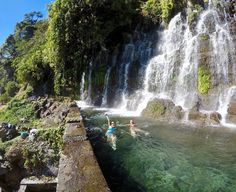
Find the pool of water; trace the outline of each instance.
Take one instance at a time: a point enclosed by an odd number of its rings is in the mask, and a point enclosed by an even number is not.
[[[130,118],[126,117],[112,116],[111,119],[117,123],[118,132],[117,133],[117,150],[112,150],[111,146],[106,141],[104,136],[107,128],[107,124],[104,112],[98,112],[89,110],[83,112],[86,117],[86,127],[90,130],[88,133],[100,166],[111,189],[114,192],[146,191],[151,192],[211,192],[232,192],[236,191],[236,131],[231,129],[223,128],[215,128],[193,127],[176,124],[176,125],[153,121],[136,117],[135,120],[138,128],[146,132],[134,137],[131,136],[127,125]]]

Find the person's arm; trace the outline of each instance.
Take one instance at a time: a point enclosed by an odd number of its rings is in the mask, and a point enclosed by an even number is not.
[[[108,128],[110,125],[110,120],[107,114],[104,116],[106,116],[108,123]]]

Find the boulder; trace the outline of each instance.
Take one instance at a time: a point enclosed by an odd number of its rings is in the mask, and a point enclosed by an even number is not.
[[[207,119],[207,115],[203,113],[194,111],[190,111],[188,115],[188,119],[190,120],[205,121]]]
[[[70,107],[77,107],[77,105],[75,101],[74,101],[70,103],[69,106]]]
[[[233,102],[230,102],[227,112],[228,112],[228,114],[232,115],[236,115],[236,101],[231,101]]]
[[[227,120],[226,119],[227,123],[231,123],[236,124],[236,115],[232,115],[228,114],[226,118]]]
[[[181,106],[175,106],[173,109],[172,113],[173,113],[177,120],[178,119],[179,120],[183,118],[184,114],[183,110]]]
[[[220,115],[218,112],[212,112],[210,115],[210,120],[211,120],[216,123],[219,124],[221,119],[222,119],[221,113]]]
[[[0,130],[0,138],[3,142],[7,140],[10,140],[18,136],[19,135],[17,129],[16,131],[16,126],[11,124],[6,123],[2,123]]]
[[[171,100],[161,99],[155,99],[151,101],[150,100],[147,106],[143,111],[142,114],[143,116],[152,118],[156,119],[173,120],[177,120],[182,119],[182,118],[184,114],[181,106],[175,106],[173,102]]]
[[[142,115],[146,117],[149,117],[157,119],[161,117],[165,114],[166,110],[166,108],[162,99],[155,99],[153,100],[148,102],[148,104],[146,108],[142,111]]]
[[[0,176],[3,175],[5,175],[8,171],[7,167],[2,163],[0,163]]]

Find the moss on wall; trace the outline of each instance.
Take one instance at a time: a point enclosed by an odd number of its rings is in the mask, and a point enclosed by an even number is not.
[[[199,67],[198,68],[198,90],[201,94],[205,94],[208,93],[209,90],[211,85],[211,79],[209,70],[205,67],[201,66]]]
[[[203,12],[203,7],[201,5],[197,4],[195,5],[194,6],[194,7],[189,10],[188,15],[188,22],[190,26],[192,26],[194,22],[195,21],[196,21],[198,17],[201,12],[202,10]]]

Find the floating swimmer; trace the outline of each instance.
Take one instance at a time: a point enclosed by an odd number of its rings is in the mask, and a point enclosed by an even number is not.
[[[138,128],[137,127],[134,121],[131,119],[129,122],[128,126],[129,126],[131,136],[135,137],[140,134],[137,133],[139,133],[146,135],[145,136],[149,135],[149,133],[145,131]]]
[[[106,115],[108,122],[108,130],[106,132],[107,141],[109,141],[112,145],[112,147],[115,151],[116,149],[116,142],[117,138],[115,132],[116,134],[116,129],[115,122],[111,121],[110,123],[110,120],[107,114]]]

